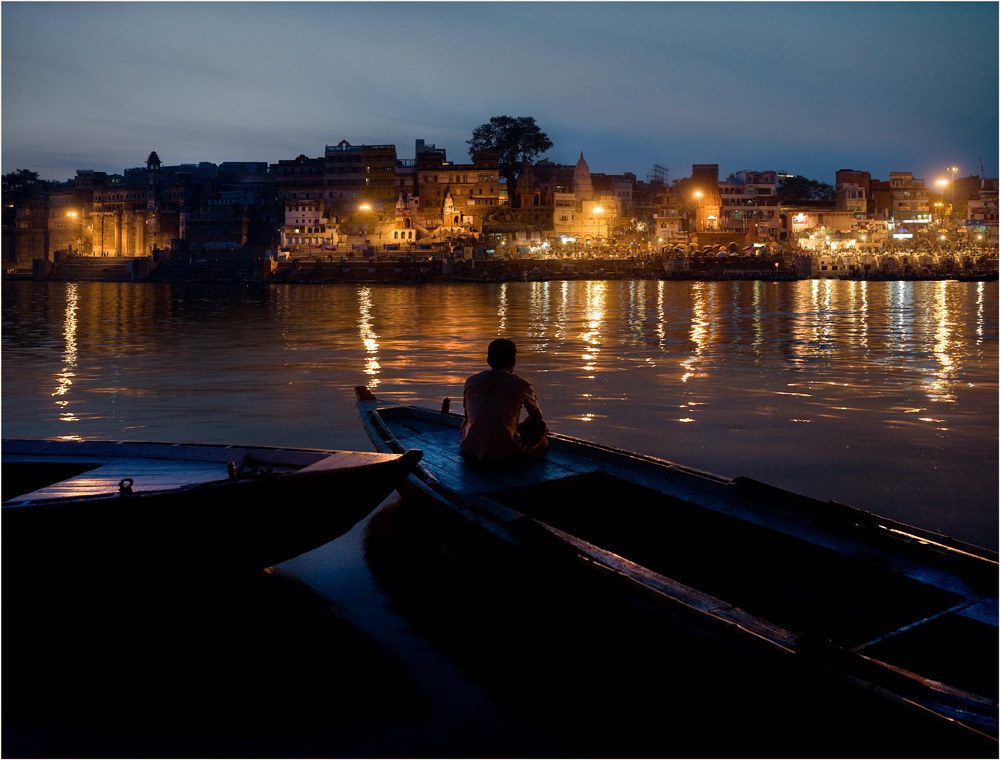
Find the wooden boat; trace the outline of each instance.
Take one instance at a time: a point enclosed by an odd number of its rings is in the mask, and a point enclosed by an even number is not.
[[[821,502],[745,478],[728,479],[659,459],[551,433],[545,460],[509,466],[471,465],[459,455],[460,415],[431,409],[380,402],[364,388],[357,388],[358,406],[365,427],[377,450],[392,453],[420,447],[425,457],[399,488],[402,495],[449,522],[475,526],[485,546],[529,563],[534,571],[570,573],[654,610],[653,614],[732,647],[854,686],[888,700],[885,710],[912,709],[917,720],[957,734],[993,755],[997,739],[998,561],[997,553],[834,502]]]
[[[955,279],[964,282],[986,282],[997,281],[1000,277],[1000,273],[993,271],[988,272],[981,272],[960,274],[956,275]]]
[[[347,532],[382,502],[420,461],[421,451],[382,453],[283,448],[136,442],[34,440],[2,440],[2,515],[4,566],[47,563],[128,564],[130,568],[186,565],[198,570],[260,570],[317,547]]]

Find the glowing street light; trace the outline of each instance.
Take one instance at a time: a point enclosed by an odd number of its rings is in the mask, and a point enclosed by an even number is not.
[[[951,184],[951,209],[950,214],[954,215],[955,193],[955,177],[960,168],[953,166],[946,169],[951,173],[952,177],[950,184]],[[942,187],[950,183],[946,180],[939,180],[935,183]]]
[[[696,191],[694,194],[697,199],[696,226],[696,231],[700,231],[701,213],[701,200],[703,193],[700,191]]]
[[[958,171],[958,167],[948,167],[948,171],[952,173],[951,190],[952,190],[951,197],[951,214],[954,215],[955,211],[954,207],[955,203],[955,178]]]
[[[368,220],[369,218],[368,213],[372,210],[369,204],[365,203],[359,207],[362,212],[364,212],[365,224],[365,234],[368,235]]]
[[[604,212],[604,209],[600,206],[596,206],[593,208],[593,212],[597,217],[597,235],[600,239],[601,235],[601,216]]]

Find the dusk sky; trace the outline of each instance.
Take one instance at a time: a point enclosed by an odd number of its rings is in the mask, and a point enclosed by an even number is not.
[[[142,164],[153,149],[166,165],[204,161],[267,161],[322,156],[326,144],[395,144],[398,158],[413,158],[416,138],[445,149],[451,162],[469,162],[467,142],[474,128],[497,115],[532,116],[555,145],[543,158],[574,165],[582,151],[593,173],[646,175],[655,163],[668,168],[670,181],[689,175],[693,163],[718,163],[721,177],[742,170],[779,170],[833,184],[836,169],[857,168],[887,181],[890,171],[910,171],[929,182],[948,177],[947,166],[959,166],[959,175],[998,176],[998,2],[641,2],[452,2],[444,3],[322,2],[11,2],[2,2],[2,172],[29,168],[45,179],[66,180],[83,168],[117,173]]]

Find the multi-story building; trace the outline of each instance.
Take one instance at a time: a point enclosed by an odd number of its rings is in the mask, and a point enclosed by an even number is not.
[[[930,192],[925,186],[924,179],[915,179],[911,172],[890,172],[890,183],[893,221],[897,225],[925,225],[931,222]]]
[[[719,168],[717,164],[694,164],[692,168],[692,174],[689,182],[693,196],[695,217],[694,222],[694,232],[706,232],[719,230],[722,204],[722,199],[719,186]]]
[[[41,181],[33,184],[26,199],[14,209],[14,231],[15,239],[14,248],[18,263],[31,263],[34,259],[51,260],[52,250],[49,245],[49,189],[59,185],[56,183]]]
[[[493,216],[502,202],[498,156],[495,152],[485,151],[474,154],[472,163],[459,164],[446,161],[446,151],[432,147],[421,150],[422,144],[418,143],[414,186],[415,194],[419,199],[418,226],[429,233],[449,236],[482,235],[485,221]]]
[[[347,216],[356,215],[363,205],[381,215],[384,209],[394,202],[398,194],[396,182],[397,159],[395,145],[351,145],[346,139],[335,145],[326,147],[323,160],[323,197],[329,208],[329,215]]]
[[[685,205],[683,195],[677,189],[663,185],[659,185],[655,194],[653,219],[654,227],[654,233],[658,247],[662,247],[676,241],[687,240]]]
[[[607,240],[611,235],[620,215],[619,199],[608,191],[602,192],[595,190],[587,163],[582,152],[574,169],[571,187],[553,192],[553,236],[557,238],[570,239],[587,244]]]
[[[869,172],[860,171],[849,169],[843,169],[836,172],[835,186],[836,208],[841,211],[849,211],[865,215],[869,214],[869,201],[871,193],[871,176]]]
[[[975,237],[970,241],[978,245],[984,245],[997,246],[1000,227],[998,227],[998,179],[981,179],[979,190],[967,203],[966,225],[970,230]]]
[[[322,200],[308,199],[286,201],[281,237],[281,247],[299,251],[313,251],[333,248],[339,241],[336,225],[329,224],[325,212],[326,205]]]
[[[777,173],[773,171],[741,171],[730,175],[726,181],[717,183],[720,202],[720,222],[717,229],[735,232],[749,240],[778,240],[781,226],[781,216],[777,190]]]

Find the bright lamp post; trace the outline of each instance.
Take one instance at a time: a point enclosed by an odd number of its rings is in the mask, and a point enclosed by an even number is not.
[[[371,210],[371,206],[366,203],[359,207],[363,213],[365,222],[364,229],[364,233],[367,238],[368,232],[369,213]]]
[[[600,238],[601,236],[601,218],[604,212],[603,208],[599,206],[595,206],[593,209],[593,213],[597,216],[597,237]]]
[[[951,213],[953,217],[955,213],[954,205],[955,203],[955,178],[959,170],[958,167],[951,166],[953,167],[948,167],[948,171],[952,174],[951,183]]]
[[[77,241],[78,253],[82,253],[83,245],[83,241],[84,233],[83,235],[84,220],[79,218],[78,212],[72,211],[67,211],[65,216],[69,217],[70,221],[80,225],[79,232],[79,238],[76,238],[77,229],[74,229],[74,240]]]
[[[700,231],[701,223],[701,200],[703,193],[700,191],[696,191],[694,194],[697,199],[696,222],[696,231]]]

